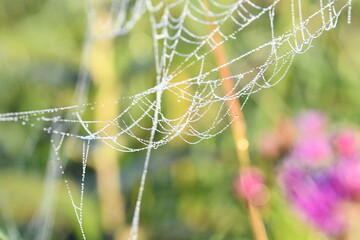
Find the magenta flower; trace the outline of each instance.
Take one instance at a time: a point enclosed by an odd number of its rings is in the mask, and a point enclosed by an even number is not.
[[[330,236],[337,236],[343,233],[345,225],[338,213],[338,209],[343,199],[343,194],[339,188],[335,178],[326,172],[313,175],[304,168],[296,164],[292,159],[282,165],[279,170],[279,181],[286,195],[299,214],[309,222],[310,222],[320,230]]]
[[[301,139],[297,142],[293,148],[291,153],[290,153],[292,157],[309,165],[315,166],[324,165],[324,163],[328,163],[332,156],[332,151],[331,146],[328,140],[323,136],[315,136],[311,138],[309,137]]]
[[[345,224],[338,213],[338,209],[341,205],[342,197],[331,184],[331,179],[321,179],[325,182],[319,182],[313,179],[310,183],[309,181],[306,187],[298,189],[304,191],[298,191],[298,194],[292,199],[292,203],[298,208],[300,209],[302,214],[315,226],[325,233],[330,236],[338,236],[342,234],[345,228]]]
[[[278,169],[278,178],[285,194],[298,213],[310,223],[328,236],[337,237],[342,235],[346,229],[345,217],[341,209],[344,203],[351,201],[360,201],[360,146],[357,132],[353,130],[341,131],[332,139],[330,138],[331,134],[327,133],[327,119],[324,114],[316,111],[302,113],[297,120],[297,131],[296,140],[290,150],[284,157],[283,162]]]
[[[360,139],[357,131],[352,129],[339,131],[336,135],[332,133],[327,132],[327,119],[325,115],[317,111],[310,111],[308,112],[303,112],[297,119],[295,126],[295,135],[292,139],[291,143],[288,148],[282,148],[286,151],[281,163],[277,169],[277,174],[279,182],[285,195],[298,214],[308,222],[328,236],[335,237],[339,237],[343,235],[347,229],[346,215],[343,210],[345,205],[352,202],[360,202]],[[275,153],[278,154],[281,145],[279,139],[287,139],[285,135],[283,138],[281,133],[275,131],[277,138],[274,142],[267,143],[265,150],[269,153],[273,153],[271,147],[276,149]],[[274,137],[272,136],[266,140],[272,141]]]
[[[334,169],[334,174],[337,180],[343,189],[345,193],[353,199],[359,199],[360,197],[360,163],[359,159],[355,159],[351,160],[343,161],[339,163],[338,163]]]

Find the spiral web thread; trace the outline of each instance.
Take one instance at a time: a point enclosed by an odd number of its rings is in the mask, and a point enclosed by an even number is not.
[[[83,196],[85,184],[86,166],[91,142],[100,140],[112,148],[124,152],[147,150],[131,231],[130,239],[137,239],[142,195],[144,188],[151,150],[163,145],[178,137],[191,145],[213,137],[224,131],[231,123],[228,119],[230,114],[226,101],[243,98],[243,106],[250,95],[264,88],[270,88],[284,78],[296,56],[309,50],[313,45],[313,41],[327,31],[335,28],[342,12],[348,11],[348,22],[350,22],[351,0],[315,0],[311,4],[313,11],[303,10],[303,0],[274,0],[270,1],[250,0],[228,1],[202,0],[139,0],[134,2],[127,0],[115,0],[110,7],[110,16],[100,32],[89,27],[90,38],[97,40],[116,37],[128,33],[145,11],[151,23],[156,72],[156,86],[137,94],[103,102],[79,104],[67,107],[23,112],[16,112],[0,114],[0,121],[18,122],[31,127],[40,127],[46,132],[53,135],[51,142],[54,154],[63,175],[64,167],[60,159],[60,150],[65,138],[71,137],[83,140],[83,165],[80,202],[75,204],[69,184],[65,181],[84,240],[86,238],[82,224]],[[89,117],[94,110],[109,104],[115,104],[124,107],[116,118],[109,120],[93,120]],[[213,52],[219,45],[231,50],[227,63],[217,67]],[[276,14],[280,8],[287,7],[290,14],[289,25],[282,28],[276,26]],[[93,3],[89,1],[88,6],[90,27],[97,16]],[[226,81],[232,81],[235,89],[225,94],[221,85]],[[261,38],[248,40],[258,26],[267,24],[267,28],[259,29]],[[229,68],[233,75],[227,78],[221,78],[218,73],[221,68]],[[169,106],[165,100],[176,99],[176,105]],[[170,108],[180,109],[178,113],[168,114]],[[95,124],[104,126],[99,130],[93,130]],[[80,132],[69,131],[75,126],[79,127]],[[108,129],[118,128],[116,135]],[[221,41],[216,41],[215,35],[221,36]],[[246,43],[246,47],[241,46],[242,41]]]

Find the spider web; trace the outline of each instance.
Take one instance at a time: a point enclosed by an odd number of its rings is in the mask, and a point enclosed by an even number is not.
[[[280,0],[264,1],[256,0],[222,1],[210,0],[206,1],[196,0],[138,0],[134,2],[127,0],[118,0],[100,5],[94,1],[89,1],[87,8],[89,13],[89,37],[92,41],[115,37],[128,33],[146,11],[151,24],[156,73],[156,86],[132,96],[127,96],[102,102],[78,104],[66,107],[24,112],[16,112],[0,114],[0,121],[19,122],[32,128],[39,128],[52,135],[51,144],[54,157],[63,175],[65,167],[60,158],[60,150],[66,138],[76,138],[83,141],[83,169],[82,173],[80,202],[76,203],[72,196],[69,184],[64,180],[84,239],[86,239],[82,224],[83,198],[87,160],[92,141],[101,141],[110,147],[122,152],[147,151],[131,231],[130,239],[137,239],[141,203],[151,151],[166,144],[175,138],[180,138],[187,143],[194,144],[213,137],[224,131],[231,124],[229,107],[226,102],[242,98],[243,107],[251,94],[273,86],[286,76],[295,57],[308,51],[313,45],[313,41],[327,31],[335,28],[342,12],[348,11],[348,19],[350,23],[351,0],[317,0],[311,2],[312,10],[303,11],[303,0]],[[110,104],[120,105],[122,109],[119,115],[112,119],[92,120],[92,112]],[[289,23],[277,26],[276,17],[279,7],[289,9]],[[110,15],[99,28],[93,28],[95,20],[101,16],[97,8],[109,8]],[[225,64],[218,65],[215,53],[221,48],[228,49]],[[234,87],[226,93],[222,85],[228,81]],[[231,74],[225,77],[218,72],[226,68]],[[177,105],[168,105],[168,99],[176,99]],[[254,38],[253,31],[261,32],[260,38]],[[168,109],[179,109],[175,114]],[[80,129],[75,132],[70,129]],[[114,135],[114,127],[117,131]],[[95,125],[102,127],[98,129]]]

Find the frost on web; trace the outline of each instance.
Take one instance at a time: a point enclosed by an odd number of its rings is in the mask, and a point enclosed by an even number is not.
[[[249,96],[265,88],[271,87],[284,78],[296,56],[305,52],[313,46],[313,41],[326,31],[335,28],[342,12],[347,11],[350,20],[351,0],[316,0],[309,3],[311,7],[305,11],[302,7],[304,0],[238,0],[217,1],[213,0],[154,0],[122,1],[118,0],[102,7],[110,7],[110,16],[105,22],[102,30],[98,31],[91,28],[91,22],[100,17],[93,3],[88,4],[90,27],[90,34],[96,39],[109,38],[128,33],[141,16],[148,17],[152,28],[156,75],[156,86],[133,95],[96,103],[89,103],[54,109],[0,114],[0,121],[13,121],[35,128],[39,127],[56,137],[52,138],[52,147],[63,173],[64,170],[60,160],[59,152],[65,138],[71,137],[83,140],[83,155],[82,190],[80,203],[74,202],[68,186],[69,194],[80,226],[82,229],[82,199],[84,187],[86,164],[91,141],[102,141],[110,147],[123,152],[132,152],[148,149],[132,229],[132,239],[137,239],[141,198],[151,149],[164,145],[175,138],[180,138],[192,144],[214,137],[224,131],[231,123],[231,113],[228,109],[227,102],[239,99],[245,104]],[[120,115],[112,119],[92,119],[92,112],[110,104],[120,105]],[[277,23],[277,14],[280,8],[287,9],[288,22]],[[220,48],[225,58],[220,63],[215,54]],[[233,88],[226,92],[222,86],[231,81]],[[225,77],[219,73],[225,69],[229,74]],[[75,132],[67,129],[80,129]]]
[[[296,55],[303,53],[313,46],[313,40],[326,31],[335,27],[341,12],[351,7],[349,0],[314,1],[314,11],[305,15],[301,7],[302,1],[248,1],[233,1],[227,4],[214,1],[197,1],[179,0],[177,1],[146,1],[152,27],[157,77],[155,86],[133,96],[128,96],[100,103],[90,103],[55,109],[1,114],[0,121],[14,121],[34,127],[43,125],[43,131],[67,137],[71,136],[85,140],[100,140],[119,151],[128,152],[160,147],[178,136],[188,143],[195,143],[212,137],[223,131],[229,124],[228,119],[229,113],[225,101],[244,97],[243,102],[252,94],[264,88],[269,88],[281,80],[289,69]],[[109,104],[119,104],[122,112],[114,119],[92,120],[92,111],[96,108],[101,108]],[[289,8],[289,23],[280,28],[275,27],[277,6]],[[226,49],[227,59],[225,64],[218,66],[213,52],[220,47]],[[63,131],[64,125],[72,126],[77,125],[82,129],[76,134]],[[233,82],[234,88],[229,93],[225,93],[222,86],[227,80]],[[224,79],[219,74],[219,70],[228,68],[231,74]],[[149,140],[155,119],[157,119],[154,141]],[[167,105],[170,99],[176,99],[177,105]],[[94,130],[94,124],[103,124],[101,130]],[[117,134],[110,134],[110,128],[118,128]],[[254,32],[260,33],[261,39],[254,38]],[[55,128],[52,123],[62,123]],[[179,111],[168,111],[172,108]],[[211,125],[203,124],[211,121]],[[267,28],[263,27],[266,22]]]

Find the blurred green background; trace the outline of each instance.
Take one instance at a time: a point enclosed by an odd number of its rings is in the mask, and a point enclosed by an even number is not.
[[[285,116],[293,117],[303,109],[318,109],[326,113],[333,122],[340,125],[358,125],[360,120],[360,29],[359,2],[354,0],[352,23],[347,25],[345,14],[341,19],[336,29],[326,33],[314,42],[315,46],[305,54],[298,56],[286,77],[276,86],[252,95],[244,109],[244,114],[247,121],[251,158],[254,164],[262,168],[271,190],[270,202],[261,209],[269,238],[281,240],[327,239],[297,218],[281,193],[274,178],[273,163],[259,154],[259,142],[265,132],[272,128]],[[175,141],[153,152],[142,205],[140,239],[209,239],[213,240],[232,239],[253,239],[245,205],[233,193],[233,181],[238,172],[238,163],[230,129],[218,136],[195,145],[188,145],[180,141]],[[25,0],[0,0],[0,113],[60,107],[72,104],[79,69],[87,18],[83,1]],[[35,212],[39,208],[44,186],[49,152],[49,136],[40,130],[32,130],[15,123],[0,122],[0,238],[32,239],[30,222]],[[101,94],[109,98],[134,94],[140,89],[152,87],[155,76],[150,27],[146,14],[128,35],[116,38],[109,45],[98,47],[111,55],[109,62],[91,63],[99,68],[100,73],[95,70],[92,74],[110,74],[114,81],[103,89],[93,76],[89,92],[89,102],[99,100]],[[114,221],[123,224],[121,228],[107,226],[103,210],[105,203],[102,194],[111,194],[112,190],[102,192],[98,190],[101,173],[95,159],[90,161],[86,182],[84,218],[84,228],[88,239],[112,239],[115,231],[119,239],[126,235],[132,218],[145,152],[121,153],[115,156],[117,163],[110,163],[117,165],[119,173],[114,173],[121,187],[112,193],[122,199],[119,208],[124,210],[122,216]],[[64,177],[70,180],[76,196],[81,176],[81,144],[74,142],[79,148],[66,153],[68,161],[66,174],[57,180],[54,217],[55,221],[50,239],[81,239],[79,227],[66,190],[63,184]],[[282,16],[280,11],[277,21],[282,22]],[[111,65],[106,73],[106,64]],[[107,95],[108,87],[112,91]]]

